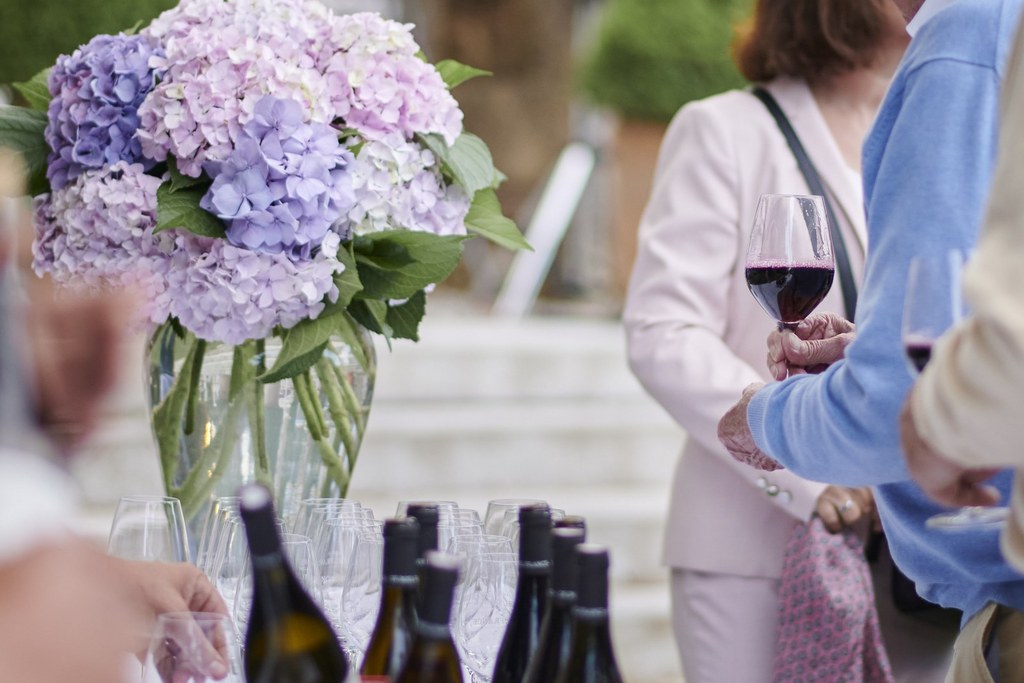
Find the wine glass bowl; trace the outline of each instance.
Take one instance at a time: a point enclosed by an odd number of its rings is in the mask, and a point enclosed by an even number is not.
[[[143,666],[142,683],[201,683],[205,681],[221,681],[225,683],[242,683],[239,646],[234,627],[228,617],[221,613],[163,613],[158,617]]]
[[[165,562],[189,562],[190,558],[185,522],[179,500],[173,497],[145,495],[121,496],[114,514],[107,545],[107,554],[124,559]]]
[[[824,202],[821,196],[801,195],[764,194],[759,198],[745,261],[745,275],[749,290],[762,309],[779,324],[780,329],[795,326],[812,312],[827,295],[833,282],[835,269],[831,237]]]
[[[949,250],[934,254],[920,254],[912,258],[908,268],[901,328],[902,342],[912,376],[916,377],[925,367],[930,359],[932,346],[936,340],[961,320],[964,310],[961,294],[961,274],[965,256],[958,250]]]

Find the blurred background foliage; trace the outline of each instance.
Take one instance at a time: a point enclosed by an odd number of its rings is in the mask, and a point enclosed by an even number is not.
[[[689,101],[743,85],[744,81],[736,69],[729,52],[722,47],[731,44],[734,26],[749,14],[753,0],[607,0],[596,33],[581,62],[577,77],[583,93],[594,103],[605,106],[628,118],[656,121],[668,121],[682,105]]]
[[[52,65],[58,55],[67,54],[99,33],[115,33],[130,28],[140,21],[147,23],[162,11],[178,3],[174,0],[3,0],[0,24],[0,83],[8,84],[29,79],[38,72]]]

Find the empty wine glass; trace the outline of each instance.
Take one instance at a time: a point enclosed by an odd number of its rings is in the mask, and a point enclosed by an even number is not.
[[[547,502],[539,499],[519,499],[510,498],[506,499],[495,499],[488,502],[484,517],[484,533],[498,535],[502,533],[506,511],[510,509],[517,511],[520,507],[528,505],[541,504]]]
[[[495,660],[511,613],[516,587],[518,566],[516,554],[483,552],[467,555],[453,613],[453,635],[464,663],[470,671],[473,683],[484,683],[491,680]]]
[[[233,625],[227,616],[214,613],[182,613],[163,613],[158,617],[143,666],[142,683],[204,683],[218,681],[225,683],[244,683],[239,657],[239,645]]]
[[[745,272],[749,290],[761,306],[779,325],[780,329],[793,328],[816,308],[828,293],[834,278],[834,263],[831,237],[823,199],[819,196],[762,194],[758,202],[746,257]]]
[[[320,577],[324,611],[337,632],[344,633],[344,627],[341,609],[344,592],[352,565],[352,561],[357,540],[361,534],[380,535],[383,522],[367,518],[364,512],[351,512],[327,519],[320,527],[318,535],[314,542],[320,564]]]
[[[915,376],[925,368],[931,357],[932,345],[947,331],[960,322],[966,311],[962,299],[962,272],[965,260],[963,252],[955,249],[933,254],[921,254],[913,257],[908,269],[902,320],[902,342],[911,374]],[[985,528],[1000,528],[1008,517],[1009,509],[1005,506],[966,506],[954,511],[936,514],[927,520],[926,527],[950,531]]]
[[[212,572],[221,535],[227,527],[229,519],[238,515],[238,505],[239,497],[217,497],[210,506],[209,511],[196,552],[195,565],[210,578]]]
[[[135,560],[170,562],[189,562],[189,552],[185,523],[179,499],[163,496],[137,495],[121,497],[115,510],[107,546],[107,553],[113,556]]]
[[[341,613],[343,638],[348,655],[356,668],[360,665],[374,627],[379,609],[382,586],[383,538],[380,529],[376,526],[371,529],[362,529],[358,535],[353,549],[351,563],[342,595]]]
[[[325,520],[333,518],[343,513],[353,513],[363,510],[361,503],[355,500],[335,498],[311,498],[300,501],[291,532],[308,536],[315,539],[319,531],[319,527]]]
[[[410,504],[420,504],[433,505],[437,506],[439,521],[451,518],[457,514],[459,510],[459,506],[457,502],[453,501],[437,500],[405,500],[398,503],[396,511],[396,517],[400,517],[407,516],[407,509]]]

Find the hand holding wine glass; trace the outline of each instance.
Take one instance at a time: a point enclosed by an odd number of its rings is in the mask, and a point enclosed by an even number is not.
[[[964,255],[956,249],[934,254],[923,254],[912,258],[908,271],[901,330],[902,342],[911,374],[915,376],[925,368],[930,359],[933,345],[945,332],[957,324],[965,314],[961,294],[961,273],[964,263]],[[925,524],[930,528],[950,531],[986,528],[997,528],[1003,524],[1008,514],[1008,508],[1004,506],[992,507],[967,506],[953,511],[932,516]]]
[[[746,279],[751,293],[761,306],[779,325],[779,329],[792,328],[811,313],[826,296],[833,282],[835,269],[831,238],[824,202],[820,196],[764,194],[759,198],[745,263]]]

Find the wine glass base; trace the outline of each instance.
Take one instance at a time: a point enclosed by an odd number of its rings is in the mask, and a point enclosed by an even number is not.
[[[1005,523],[1009,514],[1009,508],[1005,506],[991,507],[964,507],[957,511],[935,515],[926,520],[926,528],[944,531],[974,530],[983,529],[1000,529]]]

